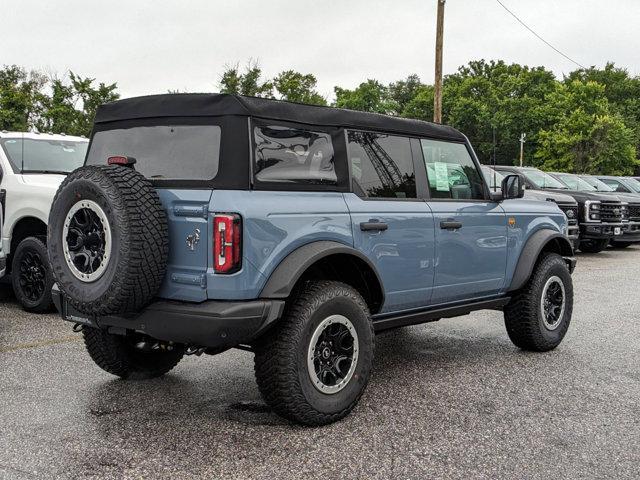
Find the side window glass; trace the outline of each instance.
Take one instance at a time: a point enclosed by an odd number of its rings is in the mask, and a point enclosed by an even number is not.
[[[359,196],[377,198],[417,198],[414,166],[409,138],[371,132],[353,131],[347,131],[348,141],[349,163],[355,191]]]
[[[426,165],[431,198],[460,199],[484,199],[484,188],[481,175],[464,144],[425,139],[421,139],[421,143],[424,159]]]
[[[560,180],[571,189],[574,190],[579,190],[578,185],[578,181],[573,178],[569,177],[562,176],[561,175]]]
[[[625,193],[629,193],[630,191],[623,185],[619,182],[615,180],[611,179],[604,179],[603,181],[613,189],[617,192]]]
[[[312,184],[337,184],[337,179],[334,162],[334,153],[331,136],[327,133],[297,128],[278,126],[262,126],[254,128],[255,152],[255,176],[258,181],[269,182]]]

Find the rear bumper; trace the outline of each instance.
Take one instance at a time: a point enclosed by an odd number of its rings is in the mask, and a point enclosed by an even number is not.
[[[156,301],[131,318],[114,316],[92,317],[77,311],[68,303],[55,284],[52,293],[53,301],[64,320],[96,328],[106,329],[116,333],[124,333],[128,330],[142,333],[159,340],[175,342],[198,347],[221,348],[232,347],[250,342],[256,338],[282,315],[285,302],[281,300],[221,301],[208,301],[200,303],[193,303],[166,301]]]

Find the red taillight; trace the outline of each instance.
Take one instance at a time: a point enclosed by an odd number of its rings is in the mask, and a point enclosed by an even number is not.
[[[241,217],[236,214],[215,214],[214,219],[214,271],[217,273],[231,273],[240,269],[241,265],[241,251],[242,230]]]

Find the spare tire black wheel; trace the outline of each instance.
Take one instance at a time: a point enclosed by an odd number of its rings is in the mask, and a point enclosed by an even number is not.
[[[156,191],[146,178],[131,168],[120,166],[84,166],[72,172],[60,186],[54,199],[49,219],[48,252],[56,282],[72,306],[88,315],[125,315],[135,313],[148,304],[157,293],[165,274],[168,251],[168,230],[166,214]]]

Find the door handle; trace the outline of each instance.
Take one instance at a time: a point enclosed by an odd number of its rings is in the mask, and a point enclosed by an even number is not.
[[[368,222],[360,222],[360,231],[384,231],[388,229],[388,224],[371,218]]]
[[[441,221],[440,224],[440,228],[446,230],[457,230],[461,228],[462,226],[462,222],[454,221]]]

